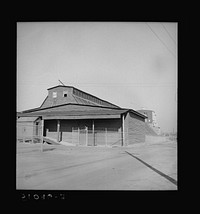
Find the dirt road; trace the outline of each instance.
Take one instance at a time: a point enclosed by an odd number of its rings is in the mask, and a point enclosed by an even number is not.
[[[96,147],[85,147],[65,146],[61,145],[55,146],[45,145],[43,153],[40,150],[40,144],[31,144],[17,143],[17,189],[52,190],[177,190],[177,147],[175,142],[165,142],[167,143],[147,144],[136,145],[132,147],[126,147],[122,148],[118,147],[114,148]]]

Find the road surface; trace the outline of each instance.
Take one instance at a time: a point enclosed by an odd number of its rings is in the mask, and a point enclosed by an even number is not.
[[[118,147],[114,148],[96,147],[82,147],[58,145],[43,145],[43,152],[41,152],[41,145],[37,144],[17,143],[17,163],[16,161],[17,172],[16,185],[17,189],[50,190],[177,190],[177,146],[176,142],[164,142],[166,143],[148,144],[137,144],[131,147]]]

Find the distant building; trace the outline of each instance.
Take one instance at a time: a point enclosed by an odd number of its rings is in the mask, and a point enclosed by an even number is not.
[[[143,109],[139,110],[136,110],[139,112],[147,116],[147,119],[146,117],[145,122],[147,122],[150,127],[159,135],[161,134],[160,127],[159,127],[157,122],[156,115],[155,111],[151,110]]]
[[[30,121],[37,127],[43,124],[43,135],[45,139],[53,139],[58,142],[68,142],[74,144],[85,145],[89,146],[102,145],[119,145],[123,146],[137,143],[144,142],[146,133],[154,134],[146,126],[145,120],[147,117],[153,122],[155,118],[149,116],[135,110],[122,108],[116,105],[71,86],[58,85],[54,87],[48,88],[48,94],[40,107],[16,113],[18,118],[17,123],[20,128],[24,122],[24,126],[26,126],[28,120],[32,117],[34,118]]]

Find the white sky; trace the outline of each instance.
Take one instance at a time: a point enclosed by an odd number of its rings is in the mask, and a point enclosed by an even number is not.
[[[162,131],[177,131],[177,98],[176,94],[177,88],[177,23],[161,23],[157,22],[153,23],[137,22],[17,22],[17,112],[31,108],[39,107],[47,96],[47,88],[59,85],[58,78],[66,85],[71,85],[124,108],[130,108],[137,110],[143,107],[156,111],[157,121]]]

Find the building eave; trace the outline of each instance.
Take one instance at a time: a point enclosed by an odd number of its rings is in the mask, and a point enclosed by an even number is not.
[[[136,115],[142,118],[146,118],[148,117],[144,115],[139,113],[140,112],[135,111],[132,109],[127,109],[117,108],[119,109],[106,107],[97,106],[92,106],[94,109],[89,111],[64,111],[66,110],[61,111],[44,111],[40,112],[36,111],[28,112],[22,112],[17,114],[18,117],[26,117],[35,116],[48,118],[57,119],[55,118],[60,119],[63,117],[63,119],[68,119],[72,118],[74,119],[78,117],[83,118],[101,118],[101,114],[103,118],[109,118],[109,114],[111,118],[112,117],[115,117],[110,115],[120,115],[128,113],[126,112],[131,112]],[[99,107],[103,109],[101,110],[95,110],[95,108],[95,107]],[[46,108],[46,109],[47,110],[51,107]],[[78,105],[76,104],[71,104],[74,105]],[[44,110],[45,110],[45,109],[41,109]]]
[[[71,105],[84,106],[92,107],[97,108],[98,106],[98,108],[113,109],[122,109],[124,108],[116,107],[110,107],[102,106],[94,105],[96,106],[92,105],[81,104],[73,103],[65,103],[67,104],[63,104],[49,107],[43,108],[37,108],[26,110],[19,113],[26,113],[38,111],[43,110],[51,109],[63,106]]]
[[[129,109],[129,112],[131,112],[143,118],[149,118],[147,116],[141,113],[139,113],[139,112],[132,109]]]

